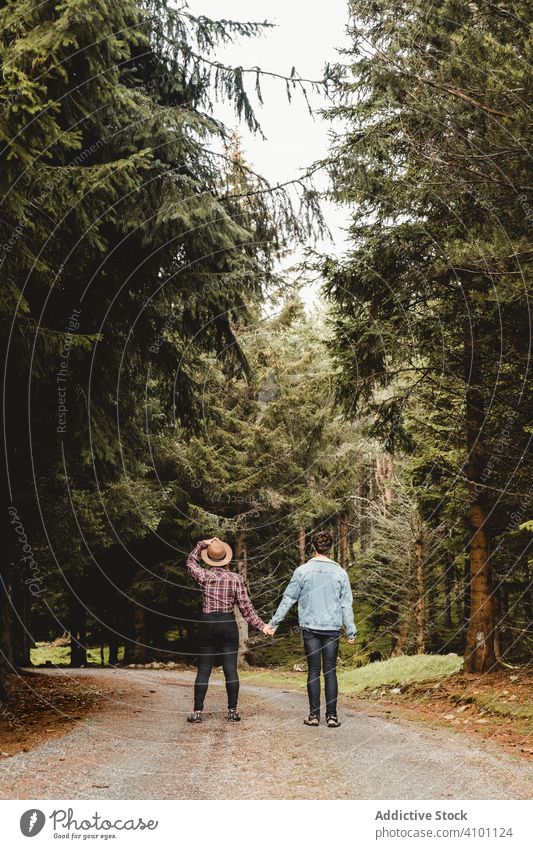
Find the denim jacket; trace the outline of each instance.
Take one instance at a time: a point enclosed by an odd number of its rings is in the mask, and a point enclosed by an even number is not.
[[[298,602],[299,627],[320,630],[335,630],[344,625],[347,638],[354,638],[357,632],[354,620],[352,591],[346,571],[335,561],[313,558],[295,570],[276,612],[269,624],[276,628],[284,618],[294,603]]]

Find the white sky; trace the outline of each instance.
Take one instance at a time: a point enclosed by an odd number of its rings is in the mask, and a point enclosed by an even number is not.
[[[277,25],[260,38],[242,39],[237,43],[222,47],[217,51],[216,58],[227,64],[252,67],[257,65],[263,69],[289,75],[293,65],[302,78],[321,79],[325,62],[334,62],[339,59],[336,49],[347,44],[345,31],[348,15],[346,0],[329,0],[326,6],[304,0],[188,0],[190,12],[218,19],[268,21]],[[298,176],[309,164],[327,155],[329,124],[318,116],[312,117],[303,97],[296,93],[289,104],[283,81],[264,78],[262,84],[264,106],[260,106],[253,100],[266,140],[251,134],[243,125],[239,126],[233,110],[225,104],[219,103],[215,113],[229,126],[237,128],[241,135],[245,157],[253,168],[272,182],[283,182]],[[325,203],[324,214],[335,241],[317,246],[337,255],[343,253],[345,236],[343,229],[347,222],[347,210]],[[327,105],[324,96],[309,94],[312,109],[317,110]],[[255,78],[249,74],[249,93],[253,94]],[[326,185],[323,179],[316,182],[321,189]]]

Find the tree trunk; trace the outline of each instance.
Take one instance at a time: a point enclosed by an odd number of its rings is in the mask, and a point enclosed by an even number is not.
[[[366,552],[370,544],[371,526],[369,503],[371,496],[371,469],[374,467],[365,466],[363,470],[363,478],[360,485],[359,492],[360,499],[359,502],[359,524],[360,548],[362,553]]]
[[[14,672],[13,655],[11,637],[11,608],[9,599],[11,591],[11,569],[9,565],[3,567],[0,576],[0,700],[5,701],[7,697],[6,687],[7,675]]]
[[[531,632],[533,629],[533,580],[531,580],[531,574],[527,566],[525,570],[526,580],[526,587],[523,596],[523,600],[525,620],[525,625],[526,631]]]
[[[470,576],[470,614],[466,639],[464,668],[466,672],[481,673],[495,668],[496,660],[494,648],[495,622],[495,608],[493,596],[490,562],[490,545],[486,490],[481,479],[486,463],[486,450],[483,431],[484,419],[484,404],[482,388],[482,376],[479,347],[473,344],[471,323],[467,322],[465,329],[465,373],[466,387],[465,398],[466,438],[468,455],[467,474],[469,485],[469,505],[465,516],[471,531],[469,543]]]
[[[298,533],[298,541],[299,561],[300,565],[306,563],[306,539],[305,528],[300,527]]]
[[[380,495],[384,508],[387,509],[392,504],[393,498],[393,491],[391,485],[394,469],[393,457],[389,454],[381,454],[376,457],[375,473],[378,491]]]
[[[413,609],[411,605],[409,609],[406,613],[405,617],[400,625],[397,635],[393,635],[393,642],[391,656],[398,656],[403,655],[406,642],[409,636],[413,617]]]
[[[414,528],[415,532],[415,538],[413,546],[413,552],[415,569],[416,589],[417,594],[415,607],[416,629],[416,650],[417,654],[423,654],[425,651],[425,642],[426,620],[427,613],[426,608],[426,589],[423,529],[420,518],[416,515]]]
[[[30,595],[27,588],[20,579],[16,579],[12,594],[12,597],[14,609],[12,615],[12,643],[13,659],[16,666],[25,667],[31,666],[31,662],[30,651],[33,644],[31,637],[31,625],[30,620],[31,606]]]
[[[453,627],[452,612],[452,595],[454,571],[454,563],[453,558],[450,554],[446,553],[444,559],[444,594],[445,602],[444,607],[445,621],[448,628]]]
[[[494,601],[492,597],[491,580],[488,561],[489,555],[489,538],[486,529],[486,511],[479,505],[473,505],[468,512],[468,516],[474,530],[470,544],[470,564],[471,610],[465,652],[465,672],[485,672],[495,668],[496,662],[494,647],[495,621]]]
[[[142,605],[135,602],[133,608],[132,618],[133,630],[133,638],[128,655],[129,662],[142,664],[147,662],[148,658],[146,619],[145,609]]]
[[[339,521],[339,549],[340,565],[345,569],[347,569],[349,564],[348,547],[348,522],[346,516],[342,516]]]
[[[108,661],[109,665],[117,665],[118,661],[118,655],[119,645],[118,636],[114,632],[110,632],[108,637],[109,653],[109,657]]]
[[[235,612],[239,635],[238,664],[238,668],[246,668],[248,665],[245,658],[245,654],[247,650],[247,643],[249,634],[248,629],[248,624],[236,605]],[[241,530],[237,532],[236,541],[236,565],[237,571],[243,578],[247,584],[247,554],[245,532]]]
[[[457,625],[460,630],[462,643],[464,645],[464,640],[466,616],[464,611],[467,600],[465,598],[465,585],[464,578],[459,571],[455,558],[452,558],[452,595],[456,613]],[[453,623],[453,607],[452,609],[452,625]]]
[[[463,620],[462,635],[464,639],[465,647],[466,645],[466,633],[468,630],[468,624],[470,620],[470,561],[467,556],[465,560],[463,579],[463,591],[462,595],[463,601]],[[468,538],[465,542],[465,547],[468,548]]]
[[[82,603],[77,597],[71,597],[70,602],[69,622],[70,642],[70,667],[79,667],[87,664],[86,637],[86,613]]]

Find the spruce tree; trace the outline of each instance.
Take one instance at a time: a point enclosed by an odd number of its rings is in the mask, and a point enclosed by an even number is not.
[[[348,124],[332,146],[331,169],[336,199],[352,206],[351,249],[345,260],[325,262],[326,287],[336,309],[334,346],[340,371],[339,390],[345,408],[369,411],[375,418],[374,431],[398,446],[406,445],[405,415],[413,403],[425,412],[419,440],[435,447],[434,454],[446,452],[445,432],[432,415],[433,410],[446,419],[445,430],[461,447],[454,466],[435,458],[440,498],[456,502],[454,524],[466,522],[468,529],[470,608],[464,668],[478,672],[494,668],[497,621],[494,568],[503,551],[508,575],[525,570],[526,552],[511,566],[511,526],[505,517],[523,507],[527,498],[525,453],[530,435],[526,425],[528,355],[527,294],[531,255],[528,240],[527,193],[530,189],[528,94],[531,89],[529,26],[530,12],[526,3],[461,3],[446,0],[430,5],[418,2],[364,2],[350,3],[352,48],[348,52],[338,104],[330,113]],[[512,420],[511,451],[499,452],[503,433]]]
[[[221,158],[226,129],[211,113],[217,97],[226,97],[249,127],[258,130],[241,69],[222,68],[213,55],[217,44],[239,36],[255,36],[264,25],[200,19],[164,0],[142,3],[137,0],[67,0],[37,4],[8,0],[0,10],[2,31],[0,92],[2,149],[0,242],[3,278],[0,319],[6,362],[6,425],[7,495],[30,540],[54,599],[57,582],[63,582],[75,620],[85,615],[79,602],[109,545],[129,546],[154,532],[164,513],[164,496],[151,463],[151,441],[175,419],[189,425],[195,420],[198,391],[192,375],[199,356],[214,351],[232,367],[243,368],[233,329],[234,319],[266,286],[284,233],[303,233],[286,200],[257,203],[246,210],[221,181]],[[12,533],[9,561],[1,566],[5,588],[28,577],[20,566],[20,546]],[[14,659],[7,626],[3,654],[10,669]],[[280,225],[278,238],[264,239],[274,231],[270,216]],[[8,600],[4,594],[2,614],[9,623]],[[262,181],[260,190],[267,197],[271,189]],[[70,629],[83,631],[77,620]]]

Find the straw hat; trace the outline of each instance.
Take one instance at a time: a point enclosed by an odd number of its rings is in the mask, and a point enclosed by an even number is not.
[[[214,538],[207,548],[201,550],[200,555],[204,562],[211,566],[226,566],[232,559],[233,553],[230,545],[216,538]]]

